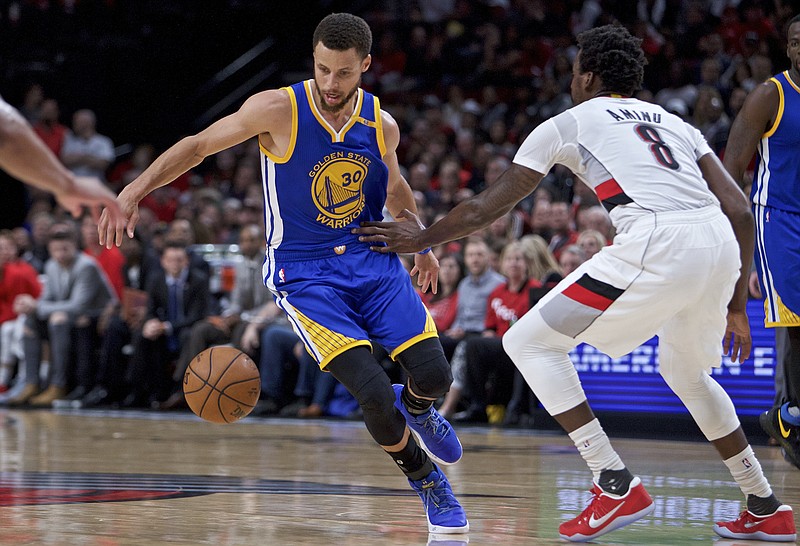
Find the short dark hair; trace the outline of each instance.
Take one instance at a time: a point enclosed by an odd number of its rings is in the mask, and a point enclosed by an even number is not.
[[[48,241],[69,241],[77,244],[77,237],[75,227],[70,223],[64,222],[60,222],[52,225],[48,233]]]
[[[313,41],[312,48],[315,49],[318,43],[322,42],[325,47],[338,51],[345,51],[354,47],[362,59],[371,52],[372,34],[369,26],[363,18],[347,13],[333,13],[323,18],[318,25],[313,35]]]
[[[641,88],[646,60],[641,45],[642,40],[633,36],[623,27],[619,25],[606,25],[582,32],[577,36],[578,45],[580,49],[579,66],[581,73],[592,72],[601,78],[603,85],[603,91],[620,93],[630,96]]]
[[[785,34],[789,35],[788,34],[789,30],[792,25],[796,23],[800,23],[800,14],[798,14],[791,18],[787,23],[785,29]]]

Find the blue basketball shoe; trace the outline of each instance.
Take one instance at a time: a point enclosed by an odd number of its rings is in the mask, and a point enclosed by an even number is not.
[[[434,470],[427,476],[419,480],[409,480],[410,485],[418,494],[422,500],[427,516],[429,533],[446,534],[466,533],[470,530],[465,512],[455,497],[446,476],[434,464]]]
[[[392,384],[396,397],[395,406],[405,418],[408,425],[422,447],[436,463],[443,465],[452,465],[459,461],[463,453],[463,448],[454,430],[448,421],[438,413],[433,406],[425,413],[418,415],[411,414],[402,402],[401,396],[404,386],[399,384]]]

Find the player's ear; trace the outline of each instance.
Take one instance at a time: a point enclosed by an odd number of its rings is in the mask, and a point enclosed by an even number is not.
[[[371,54],[369,54],[362,60],[361,67],[361,71],[362,73],[366,72],[369,68],[371,64]]]

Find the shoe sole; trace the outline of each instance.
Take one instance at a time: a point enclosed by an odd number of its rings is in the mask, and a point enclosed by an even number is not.
[[[715,524],[713,527],[714,532],[721,537],[726,538],[742,540],[755,540],[773,542],[794,542],[796,539],[796,533],[794,534],[778,535],[765,533],[760,531],[752,533],[735,533],[730,531],[726,528]]]
[[[428,527],[429,533],[442,534],[452,535],[453,534],[463,534],[469,532],[469,524],[468,520],[464,526],[458,527],[446,527],[438,525],[434,525],[428,521]]]
[[[787,439],[783,437],[779,430],[775,429],[771,420],[768,416],[768,412],[764,412],[759,417],[759,423],[762,429],[771,437],[778,442],[784,451],[784,457],[795,467],[800,468],[800,460],[792,447],[791,443]]]
[[[638,512],[617,518],[605,528],[594,534],[590,535],[578,535],[570,536],[559,534],[560,538],[572,542],[588,542],[608,533],[630,524],[652,513],[656,507],[653,501],[651,504]]]

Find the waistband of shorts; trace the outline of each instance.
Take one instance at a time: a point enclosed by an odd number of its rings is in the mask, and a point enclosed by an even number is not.
[[[369,251],[369,245],[358,242],[349,241],[342,244],[329,247],[310,250],[275,250],[273,255],[276,261],[285,262],[294,262],[315,260],[333,258],[366,250]]]
[[[634,224],[640,227],[648,225],[656,226],[693,224],[704,223],[719,217],[723,214],[719,206],[714,205],[710,205],[701,208],[676,211],[663,211],[644,216],[635,220]]]

